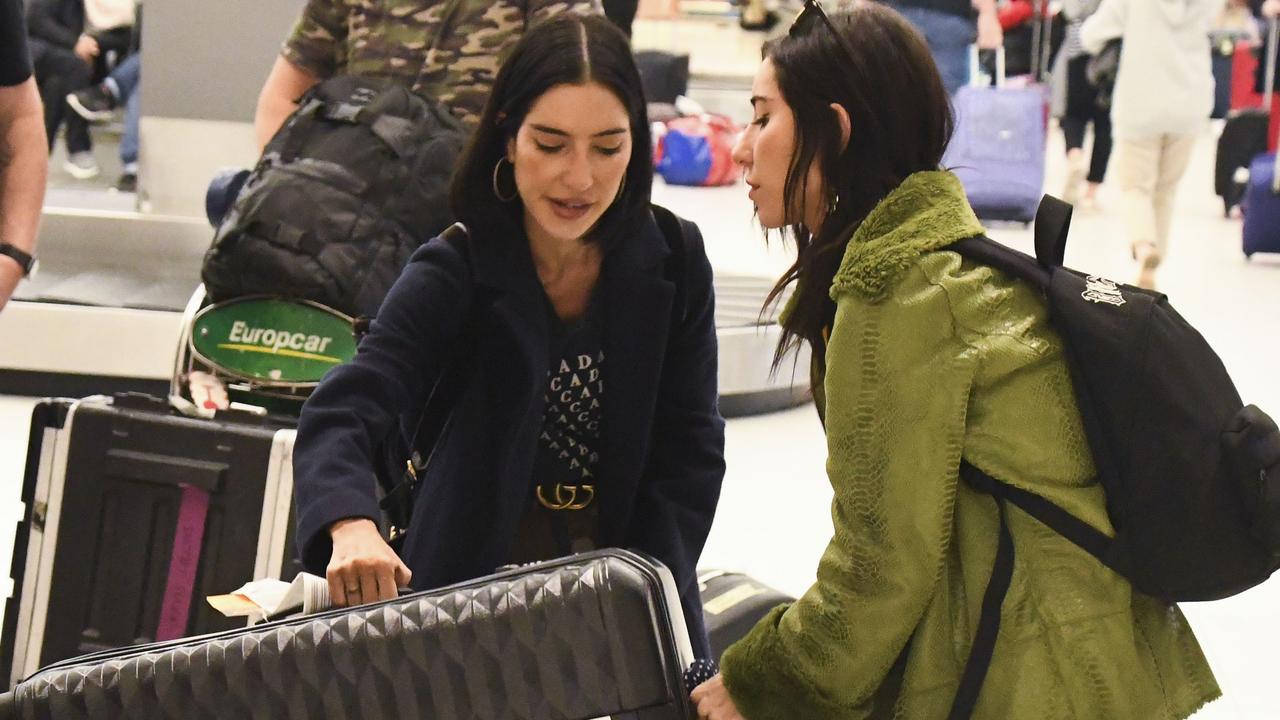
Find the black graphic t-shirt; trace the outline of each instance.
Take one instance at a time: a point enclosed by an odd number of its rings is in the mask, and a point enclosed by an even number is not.
[[[544,414],[533,471],[534,493],[516,534],[508,562],[519,564],[549,559],[596,548],[598,505],[595,498],[603,397],[602,312],[595,297],[585,317],[576,323],[564,324],[547,302],[551,329],[549,367],[544,388]],[[541,503],[538,493],[552,506],[564,506],[558,510]]]
[[[555,497],[555,486],[571,487],[594,486],[596,481],[604,384],[602,374],[604,359],[602,348],[602,331],[598,303],[594,299],[585,316],[573,324],[562,323],[552,310],[551,356],[544,394],[544,414],[539,440],[539,450],[534,469],[535,480],[543,489],[544,496],[553,503],[568,502],[575,497],[580,502],[590,498],[589,490],[563,491]]]

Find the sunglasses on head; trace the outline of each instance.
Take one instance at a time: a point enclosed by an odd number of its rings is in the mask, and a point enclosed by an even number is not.
[[[850,62],[854,62],[854,54],[844,39],[837,30],[817,0],[805,0],[803,8],[793,22],[788,32],[788,36],[793,39],[806,36],[812,32],[814,28],[820,24],[825,25],[835,39]]]

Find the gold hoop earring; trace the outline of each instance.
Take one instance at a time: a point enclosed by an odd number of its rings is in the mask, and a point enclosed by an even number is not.
[[[500,191],[499,184],[499,174],[501,166],[504,162],[510,163],[505,156],[501,156],[495,165],[492,178],[492,187],[495,197],[502,202],[510,202],[516,199],[518,195],[518,189],[505,198]],[[512,164],[513,172],[515,166]]]

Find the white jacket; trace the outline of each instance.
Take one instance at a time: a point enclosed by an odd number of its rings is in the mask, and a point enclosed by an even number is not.
[[[1224,0],[1102,0],[1098,10],[1086,20],[1081,29],[1081,41],[1087,52],[1096,53],[1111,39],[1123,37],[1123,46],[1112,104],[1113,133],[1117,139],[1136,139],[1164,134],[1190,134],[1198,132],[1206,125],[1213,106],[1214,81],[1212,75],[1208,31],[1224,6]]]

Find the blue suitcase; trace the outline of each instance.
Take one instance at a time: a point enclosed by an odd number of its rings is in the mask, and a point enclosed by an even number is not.
[[[1247,258],[1258,252],[1280,253],[1280,188],[1276,187],[1276,168],[1277,156],[1273,154],[1263,154],[1255,157],[1250,166],[1250,176],[1242,206],[1244,215],[1243,230],[1243,249]]]
[[[1046,148],[1046,96],[1043,86],[1033,84],[1022,88],[1003,87],[1001,66],[997,73],[999,81],[996,87],[969,85],[962,87],[954,98],[956,129],[942,163],[960,178],[974,212],[983,220],[999,220],[1029,223],[1033,220],[1043,192]]]

